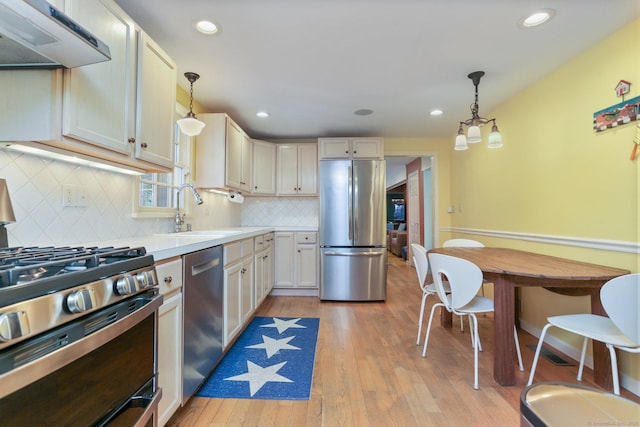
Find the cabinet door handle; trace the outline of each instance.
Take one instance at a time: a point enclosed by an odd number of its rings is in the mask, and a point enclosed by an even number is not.
[[[164,278],[164,282],[167,283],[167,284],[172,282],[172,276],[167,276]]]
[[[129,139],[128,137],[128,142],[131,143],[135,143],[135,139],[134,137],[130,137]]]

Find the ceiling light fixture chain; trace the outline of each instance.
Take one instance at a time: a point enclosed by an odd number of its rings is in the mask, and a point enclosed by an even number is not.
[[[472,118],[461,122],[458,130],[458,134],[455,141],[455,150],[468,150],[468,143],[480,143],[482,139],[480,131],[480,127],[492,121],[491,133],[489,134],[488,148],[498,148],[502,147],[502,138],[497,127],[495,118],[487,119],[479,115],[479,96],[478,87],[481,79],[486,73],[482,71],[476,71],[469,74],[467,78],[471,79],[475,87],[475,102],[470,107]],[[467,135],[464,134],[464,126],[468,126]]]
[[[193,83],[200,78],[199,74],[192,72],[185,72],[184,75],[190,83],[190,99],[189,110],[183,119],[178,120],[177,123],[182,133],[188,136],[195,136],[200,134],[205,125],[204,123],[198,120],[193,112]]]

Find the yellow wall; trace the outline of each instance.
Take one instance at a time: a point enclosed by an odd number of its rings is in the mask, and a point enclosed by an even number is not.
[[[451,196],[453,204],[462,206],[462,211],[453,215],[452,227],[629,242],[639,242],[639,159],[630,161],[636,122],[598,133],[592,131],[593,113],[622,101],[615,94],[614,88],[621,79],[631,82],[631,92],[625,99],[640,96],[640,58],[636,41],[640,39],[640,19],[563,65],[492,112],[480,112],[487,117],[496,117],[505,145],[502,149],[492,150],[481,144],[472,145],[468,151],[451,151]],[[481,238],[486,245],[516,248],[627,269],[633,272],[640,271],[638,254],[496,238]],[[590,311],[589,297],[565,297],[540,289],[523,289],[523,320],[541,329],[550,315]],[[622,372],[640,381],[640,357],[623,352],[621,356]],[[551,329],[551,333],[579,349],[579,339]]]

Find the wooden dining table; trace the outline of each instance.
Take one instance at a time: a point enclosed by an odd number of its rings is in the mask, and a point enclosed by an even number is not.
[[[515,296],[517,287],[541,287],[566,295],[590,295],[592,313],[606,315],[600,300],[600,289],[604,283],[616,277],[630,273],[626,270],[514,249],[489,247],[472,248],[466,247],[432,248],[428,253],[438,253],[465,259],[474,263],[482,270],[484,279],[494,284],[494,347],[494,380],[502,386],[515,385],[515,346],[513,330],[515,320]],[[608,389],[612,387],[612,381],[609,357],[605,345],[599,342],[593,342],[594,379],[597,385]],[[451,316],[448,312],[442,316],[443,327],[451,327]]]

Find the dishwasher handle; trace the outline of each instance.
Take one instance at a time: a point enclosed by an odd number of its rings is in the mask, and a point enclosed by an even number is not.
[[[207,271],[219,265],[220,265],[221,261],[220,257],[215,257],[215,258],[199,264],[191,266],[191,276],[194,277]]]

